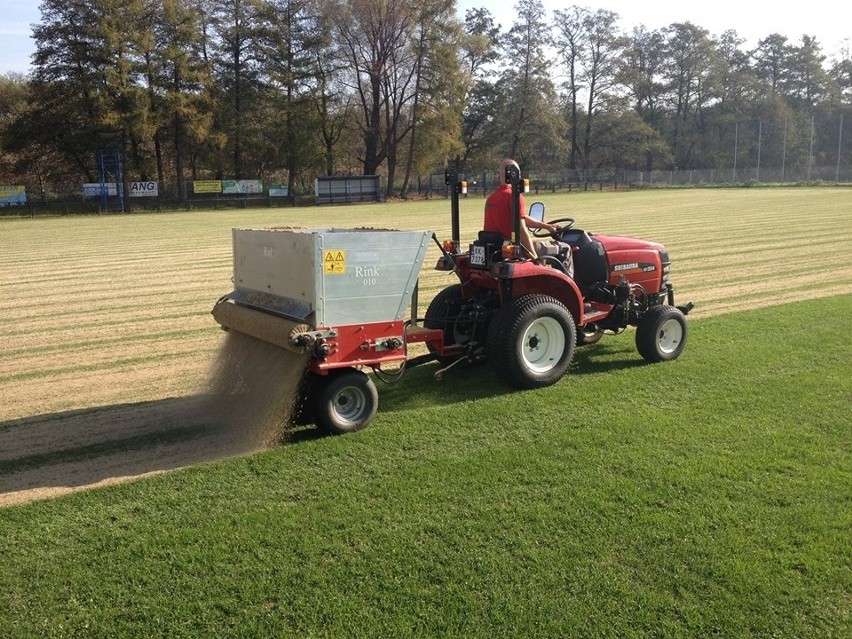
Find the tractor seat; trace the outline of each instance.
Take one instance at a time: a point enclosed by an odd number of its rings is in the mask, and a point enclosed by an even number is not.
[[[609,268],[605,252],[601,243],[590,238],[587,243],[580,242],[580,246],[576,247],[573,253],[573,259],[575,272],[574,278],[580,285],[590,285],[596,282],[607,282],[609,278]]]
[[[504,236],[498,231],[481,230],[478,234],[478,241],[483,244],[488,245],[488,244],[493,245],[502,246],[505,240]]]
[[[505,240],[502,234],[498,231],[489,231],[484,230],[479,231],[477,239],[471,245],[471,266],[478,268],[490,268],[493,263],[502,260],[502,255],[501,250]]]

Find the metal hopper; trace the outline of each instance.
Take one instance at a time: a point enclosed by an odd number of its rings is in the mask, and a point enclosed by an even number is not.
[[[303,351],[314,344],[316,338],[334,336],[344,327],[402,320],[406,311],[423,263],[431,232],[364,229],[233,229],[233,291],[219,300],[211,313],[221,326],[291,350]]]

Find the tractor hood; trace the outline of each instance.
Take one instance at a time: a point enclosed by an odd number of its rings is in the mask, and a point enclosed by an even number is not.
[[[665,247],[659,243],[641,239],[623,236],[612,236],[593,233],[589,233],[589,235],[600,242],[608,253],[612,251],[626,251],[645,250],[658,251],[665,250]]]
[[[603,248],[608,268],[608,282],[615,287],[624,278],[635,284],[641,285],[646,293],[653,294],[661,293],[667,286],[670,262],[666,248],[660,243],[630,237],[590,234],[593,240],[597,240]]]

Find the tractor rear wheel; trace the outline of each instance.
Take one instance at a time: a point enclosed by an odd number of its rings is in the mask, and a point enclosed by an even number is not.
[[[473,337],[473,326],[461,316],[462,288],[460,284],[455,284],[444,289],[437,294],[428,307],[424,319],[424,327],[431,329],[443,329],[443,343],[444,347],[469,342]],[[438,361],[444,365],[449,364],[458,359],[459,355],[438,357]],[[432,353],[435,349],[428,342],[427,346]]]
[[[645,314],[637,325],[636,336],[636,344],[639,354],[647,361],[651,363],[674,360],[680,355],[686,345],[687,337],[687,326],[684,314],[676,308],[668,305],[660,305],[652,308]]]
[[[374,382],[363,372],[353,368],[347,368],[330,373],[326,379],[320,381],[314,397],[313,414],[316,424],[330,434],[343,434],[360,430],[367,426],[375,416],[378,408],[378,394]]]
[[[517,298],[499,310],[489,328],[487,347],[489,362],[496,374],[515,387],[529,389],[552,385],[564,376],[572,360],[576,343],[576,327],[572,315],[560,301],[545,295],[531,294]]]

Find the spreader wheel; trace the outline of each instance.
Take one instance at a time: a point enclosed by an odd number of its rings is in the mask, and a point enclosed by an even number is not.
[[[496,374],[515,387],[528,389],[548,386],[558,381],[566,372],[571,362],[576,344],[576,329],[574,320],[567,308],[558,301],[546,295],[532,294],[517,298],[500,310],[489,327],[487,346],[489,362]]]
[[[674,360],[680,355],[686,345],[687,337],[687,327],[685,317],[681,311],[674,307],[666,305],[661,305],[652,308],[645,314],[637,326],[636,335],[636,344],[639,354],[647,361],[651,363]]]
[[[314,416],[316,424],[330,434],[343,434],[360,430],[367,426],[375,416],[378,408],[378,394],[374,382],[365,374],[357,369],[347,368],[329,374],[328,378],[322,381],[315,395]]]

